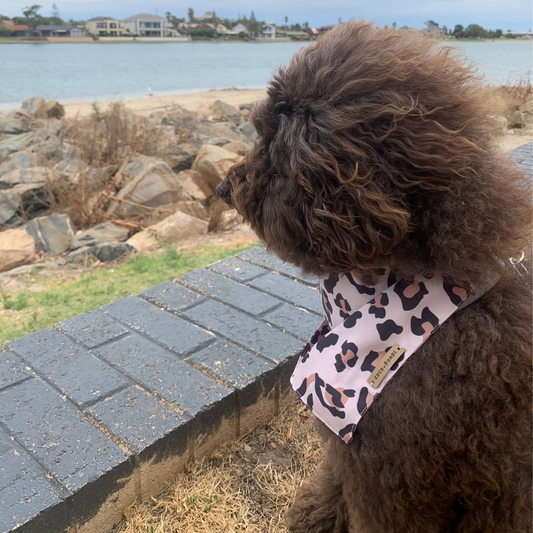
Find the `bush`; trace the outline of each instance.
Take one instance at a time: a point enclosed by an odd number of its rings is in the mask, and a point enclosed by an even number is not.
[[[198,30],[191,30],[190,33],[194,40],[195,37],[200,38],[213,38],[217,35],[214,29],[200,29]]]

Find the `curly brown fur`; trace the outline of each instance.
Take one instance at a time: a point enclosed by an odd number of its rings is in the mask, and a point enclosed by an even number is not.
[[[335,509],[338,527],[348,519],[350,532],[365,533],[474,533],[531,532],[531,276],[519,276],[507,260],[529,246],[531,231],[530,183],[520,170],[495,147],[479,82],[471,68],[446,47],[414,33],[374,28],[370,24],[353,22],[336,28],[297,54],[287,69],[281,70],[270,84],[267,99],[255,107],[251,118],[261,138],[242,163],[233,168],[219,188],[225,200],[235,206],[271,250],[309,273],[379,273],[387,267],[407,278],[439,272],[451,283],[468,288],[483,286],[499,276],[500,281],[479,300],[453,315],[404,365],[362,419],[349,446],[324,428],[329,447],[326,463],[318,477],[302,488],[287,519],[296,532],[336,531],[331,512]],[[332,506],[332,495],[339,497],[336,506]]]

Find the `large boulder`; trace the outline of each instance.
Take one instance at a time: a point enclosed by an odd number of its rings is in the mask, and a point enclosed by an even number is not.
[[[21,205],[21,195],[19,191],[12,189],[10,190],[0,190],[0,225],[6,223],[14,217],[19,209]]]
[[[180,172],[177,176],[182,186],[186,192],[193,200],[197,200],[205,203],[209,198],[213,196],[213,192],[207,184],[199,172],[191,169]]]
[[[53,255],[58,255],[68,250],[70,243],[75,235],[76,229],[71,219],[68,215],[54,215],[39,217],[28,222],[23,227],[33,238],[35,242],[35,246],[37,250],[46,252]]]
[[[163,161],[153,158],[147,158],[143,160],[138,174],[121,189],[117,195],[118,201],[112,202],[108,209],[108,213],[126,217],[147,214],[141,206],[156,208],[176,203],[178,201],[191,199],[182,186],[180,181],[172,171],[168,164]]]
[[[511,111],[509,118],[509,127],[512,128],[522,128],[525,126],[525,122],[524,115],[520,110],[521,109],[515,109]]]
[[[105,243],[127,241],[130,232],[126,229],[111,222],[105,222],[103,223],[81,232],[73,238],[70,244],[70,249],[73,250],[80,248],[83,246],[93,246]]]
[[[216,146],[204,145],[200,150],[194,163],[192,169],[198,171],[213,191],[216,187],[224,178],[231,167],[237,163],[242,162],[243,157]]]
[[[491,116],[492,121],[493,131],[495,135],[499,136],[503,136],[507,135],[508,131],[508,120],[503,116]]]
[[[20,151],[8,155],[4,162],[0,164],[0,176],[9,172],[14,171],[18,169],[27,169],[33,167],[37,167],[39,163],[39,158],[37,154],[26,151]]]
[[[55,100],[51,100],[46,102],[46,106],[47,116],[49,118],[62,119],[65,115],[65,111],[64,107]]]
[[[24,168],[13,170],[4,174],[0,175],[0,189],[4,189],[11,188],[17,185],[24,184],[39,184],[42,186],[52,179],[58,176],[56,174],[52,169],[45,167],[32,167],[30,168]]]
[[[34,239],[25,231],[21,229],[10,229],[0,233],[0,272],[4,272],[31,262],[35,251],[35,246]]]
[[[255,128],[251,123],[247,121],[240,125],[238,129],[244,137],[245,142],[249,143],[259,139],[259,136]]]
[[[206,208],[198,201],[192,200],[188,201],[180,201],[175,204],[176,209],[181,212],[202,220],[209,220],[209,214]]]
[[[142,252],[147,251],[155,249],[159,247],[159,242],[156,236],[153,232],[148,229],[142,231],[137,233],[131,237],[125,242],[141,253]]]
[[[222,147],[226,150],[235,153],[239,154],[237,155],[245,156],[248,152],[250,148],[247,144],[241,141],[233,141],[231,142],[223,145]]]
[[[29,125],[26,122],[19,119],[6,117],[8,118],[0,120],[0,134],[8,134],[15,135],[24,133],[29,131],[30,129]]]
[[[10,118],[12,118],[23,121],[24,122],[29,125],[31,123],[32,117],[28,112],[23,109],[16,109],[12,111],[6,115]]]
[[[207,234],[208,228],[208,222],[191,216],[178,211],[177,212],[149,228],[159,240],[166,242],[176,242],[186,237],[198,235],[203,235]]]
[[[199,150],[197,147],[187,143],[183,143],[179,144],[170,144],[165,150],[161,152],[160,156],[172,169],[176,173],[180,172],[184,170],[190,169],[196,157]]]
[[[230,105],[220,100],[216,100],[212,106],[212,115],[216,118],[224,121],[231,122],[238,126],[241,124],[242,120],[237,109]]]
[[[217,138],[226,139],[229,141],[246,141],[245,135],[232,123],[217,123],[203,122],[198,124],[197,131],[198,140],[202,145],[207,144],[210,139]]]
[[[17,142],[9,141],[0,142],[0,164],[11,154],[17,152],[21,150],[20,146]]]
[[[41,97],[37,96],[26,100],[22,103],[22,108],[30,114],[33,118],[40,119],[46,119],[48,115],[47,114],[47,109],[45,99]]]

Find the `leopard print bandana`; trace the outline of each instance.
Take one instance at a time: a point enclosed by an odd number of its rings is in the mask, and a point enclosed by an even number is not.
[[[326,317],[302,352],[291,379],[291,384],[302,400],[322,422],[347,443],[351,441],[358,422],[397,371],[431,334],[465,302],[469,293],[464,289],[447,285],[440,277],[426,278],[420,277],[410,284],[403,280],[398,280],[391,274],[383,276],[375,285],[365,285],[352,274],[339,275],[333,274],[320,279],[320,288]],[[390,354],[397,350],[394,345],[406,351],[386,370],[379,386],[370,377],[386,364]]]

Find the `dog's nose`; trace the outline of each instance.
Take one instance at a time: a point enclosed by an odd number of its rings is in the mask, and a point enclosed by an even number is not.
[[[230,189],[226,184],[224,179],[224,181],[220,182],[216,188],[215,191],[218,196],[225,202],[229,204],[230,203],[229,199],[229,195]]]

